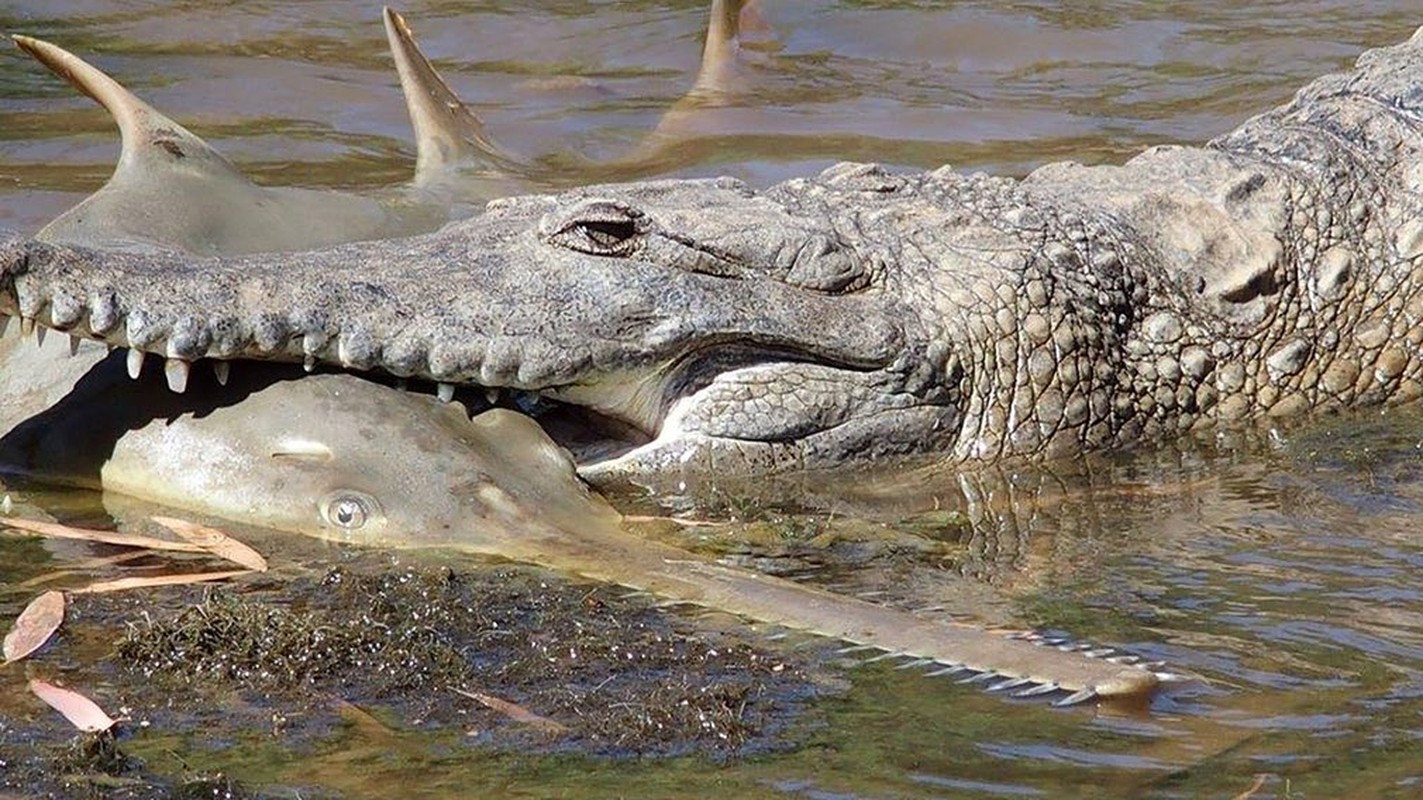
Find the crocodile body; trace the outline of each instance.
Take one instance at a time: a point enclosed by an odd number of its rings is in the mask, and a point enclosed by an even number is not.
[[[1018,181],[942,170],[907,176],[851,163],[759,191],[732,180],[658,180],[494,200],[481,214],[427,235],[300,252],[206,259],[174,254],[119,254],[13,238],[0,249],[0,310],[33,323],[166,358],[170,367],[203,360],[280,360],[532,393],[612,421],[622,440],[582,452],[580,472],[595,483],[672,474],[830,467],[887,457],[931,455],[961,462],[1061,456],[1156,439],[1203,425],[1342,406],[1409,401],[1421,393],[1423,208],[1418,191],[1423,35],[1403,44],[1366,53],[1352,72],[1317,79],[1291,101],[1204,147],[1157,147],[1120,166],[1050,165]]]

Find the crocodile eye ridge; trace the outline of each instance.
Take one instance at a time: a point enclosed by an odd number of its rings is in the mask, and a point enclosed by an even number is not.
[[[541,221],[540,229],[544,239],[549,243],[590,255],[620,257],[629,255],[637,249],[650,222],[644,213],[619,202],[608,200],[587,200],[569,209],[552,212]]]

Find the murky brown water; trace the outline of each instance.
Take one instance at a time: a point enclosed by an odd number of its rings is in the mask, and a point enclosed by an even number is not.
[[[268,752],[225,751],[155,732],[152,753],[183,746],[196,765],[287,785],[323,782],[353,796],[438,795],[460,785],[535,796],[703,796],[711,785],[732,796],[1237,796],[1265,775],[1257,797],[1416,796],[1423,793],[1423,540],[1423,470],[1418,417],[1396,414],[1329,422],[1241,443],[1118,457],[1073,476],[1018,474],[981,481],[938,475],[897,482],[877,494],[815,486],[810,506],[890,521],[939,503],[964,508],[974,523],[971,556],[936,569],[876,570],[844,578],[857,589],[894,588],[911,600],[949,591],[975,598],[981,620],[1027,619],[1125,646],[1210,679],[1159,698],[1145,716],[1113,716],[1011,703],[879,665],[856,672],[856,690],[827,704],[825,726],[794,754],[730,764],[552,765],[467,751],[409,754],[423,768],[414,772],[337,737],[304,762],[273,766]],[[1364,47],[1404,40],[1423,19],[1415,2],[1277,2],[1256,4],[1121,2],[1066,4],[764,2],[778,41],[759,48],[738,106],[700,117],[703,135],[661,166],[673,174],[731,173],[760,184],[848,158],[927,168],[946,163],[1015,174],[1050,160],[1116,161],[1153,142],[1202,141],[1281,100],[1310,78],[1343,67]],[[92,59],[266,182],[370,187],[403,179],[412,167],[407,125],[374,4],[244,2],[0,1],[0,29],[48,38]],[[503,141],[550,166],[623,153],[682,92],[696,64],[703,13],[699,3],[423,2],[403,9],[446,77]],[[106,116],[15,50],[0,54],[0,226],[32,230],[103,182],[118,148]],[[25,552],[0,539],[0,565],[18,565]],[[585,176],[571,167],[547,181],[576,184]]]

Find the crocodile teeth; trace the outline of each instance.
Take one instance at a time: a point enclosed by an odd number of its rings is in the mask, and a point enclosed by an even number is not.
[[[487,401],[491,406],[498,404],[500,394],[499,389],[495,387],[485,387],[484,394]]]
[[[213,360],[211,363],[215,377],[219,385],[223,386],[227,385],[230,373],[230,362],[223,360]]]
[[[136,349],[129,349],[127,356],[127,370],[131,379],[137,380],[141,373],[145,355],[143,351]]]
[[[923,677],[935,677],[951,675],[965,671],[972,671],[964,665],[947,665],[943,668],[926,673]]]
[[[34,332],[35,328],[35,320],[30,317],[22,317],[21,318],[20,330],[22,335],[27,336]]]
[[[895,670],[907,670],[925,666],[934,663],[933,659],[925,658],[919,658],[907,662],[896,667]]]
[[[70,356],[76,355],[83,341],[81,337],[73,335],[69,336],[69,350]]]
[[[1088,687],[1072,694],[1053,703],[1054,707],[1064,707],[1078,704],[1089,701],[1096,697],[1097,693],[1094,687]]]
[[[437,386],[437,396],[440,402],[445,403],[451,402],[454,396],[455,388],[453,384],[441,382]]]
[[[36,327],[31,320],[31,327],[34,329],[36,338],[36,345],[42,348],[46,337],[47,329],[42,326]]]
[[[1016,698],[1029,698],[1052,693],[1058,691],[1060,687],[1057,683],[1050,682],[1020,691],[1011,695]]]
[[[164,371],[169,389],[176,393],[185,393],[190,372],[189,363],[180,359],[169,358],[165,360]]]
[[[316,363],[316,358],[312,355],[308,354],[304,356],[303,365],[304,370],[308,373],[310,373],[314,371]]]
[[[8,330],[11,318],[9,315],[0,315],[0,337],[3,337]]]

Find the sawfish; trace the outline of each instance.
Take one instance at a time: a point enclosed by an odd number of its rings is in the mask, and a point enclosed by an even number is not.
[[[46,225],[35,237],[48,242],[127,251],[175,250],[215,255],[305,250],[344,242],[401,237],[431,231],[450,221],[460,207],[476,207],[491,199],[543,187],[550,179],[531,159],[514,153],[490,136],[482,120],[462,102],[422,52],[405,17],[386,7],[382,19],[415,137],[416,159],[409,182],[364,193],[288,186],[258,186],[206,141],[135,95],[107,73],[57,44],[24,35],[11,36],[20,49],[108,110],[120,130],[121,153],[112,176],[100,189]],[[726,103],[740,85],[738,65],[741,21],[759,19],[755,4],[740,0],[713,0],[699,71],[688,93],[664,113],[654,130],[629,152],[599,167],[621,175],[646,174],[659,166],[663,155],[696,130],[699,110]]]
[[[0,341],[0,375],[28,374],[29,382],[0,382],[0,465],[7,471],[96,488],[221,518],[353,545],[384,548],[432,548],[524,562],[648,593],[668,601],[704,607],[921,662],[930,674],[960,673],[1017,696],[1055,695],[1059,703],[1150,695],[1169,675],[1114,651],[1019,638],[903,611],[737,567],[625,531],[619,513],[578,478],[570,457],[531,418],[507,409],[492,409],[471,418],[464,405],[343,373],[306,374],[300,367],[258,363],[232,373],[226,386],[209,381],[182,394],[172,393],[155,373],[131,379],[122,354],[85,342],[71,358],[62,336],[35,342],[12,328]]]
[[[0,339],[0,469],[116,492],[204,514],[356,545],[391,548],[437,548],[522,561],[632,588],[676,602],[702,606],[920,661],[933,674],[963,673],[1020,696],[1056,694],[1060,703],[1151,694],[1167,675],[1129,655],[999,634],[883,606],[724,564],[707,557],[629,534],[614,509],[579,481],[569,456],[526,416],[499,408],[470,417],[465,405],[391,387],[353,374],[307,374],[299,367],[249,363],[190,387],[186,370],[165,369],[166,383],[141,371],[142,352],[111,352],[94,343],[69,343],[24,323],[40,346],[25,346],[21,335]],[[18,45],[109,109],[119,123],[124,149],[111,182],[41,231],[40,239],[113,249],[159,249],[230,254],[314,247],[329,242],[395,235],[383,226],[436,224],[448,208],[435,198],[473,164],[493,165],[517,183],[519,163],[495,145],[420,53],[402,17],[387,8],[384,19],[418,140],[415,177],[390,197],[256,186],[205,142],[137,98],[104,73],[53,44],[16,36]],[[701,71],[690,98],[665,116],[652,138],[666,141],[687,123],[686,113],[725,88],[735,55],[739,24],[749,4],[715,1]]]

